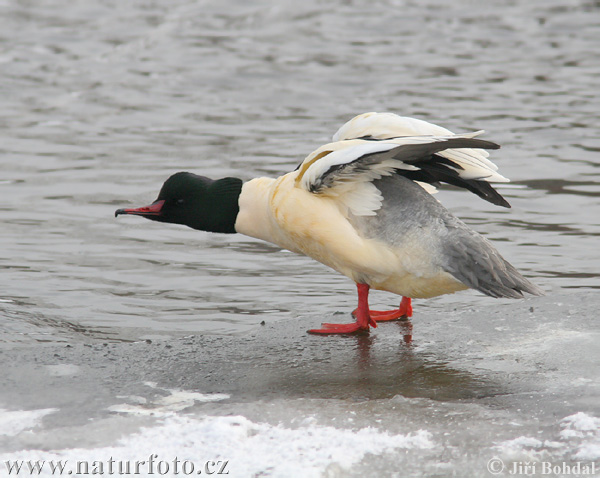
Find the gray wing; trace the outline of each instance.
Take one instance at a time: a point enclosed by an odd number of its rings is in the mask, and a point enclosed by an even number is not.
[[[383,196],[382,206],[375,216],[350,218],[365,236],[377,238],[401,248],[407,234],[418,234],[421,242],[432,262],[467,286],[493,297],[522,298],[524,292],[534,295],[543,295],[543,291],[533,284],[519,273],[516,268],[506,261],[489,241],[454,216],[434,198],[415,183],[401,176],[391,176],[374,181],[374,185],[378,188]]]

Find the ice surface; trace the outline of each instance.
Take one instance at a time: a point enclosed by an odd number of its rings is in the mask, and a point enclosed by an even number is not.
[[[148,460],[148,449],[156,456],[156,461],[168,461],[172,470],[174,457],[182,461],[190,461],[201,470],[206,462],[227,461],[229,476],[238,477],[267,476],[285,478],[318,478],[327,469],[346,469],[361,460],[367,454],[382,455],[404,449],[428,449],[434,446],[428,432],[422,430],[411,434],[390,434],[371,427],[354,430],[323,426],[302,426],[294,429],[285,427],[253,422],[242,416],[214,417],[201,417],[174,416],[163,419],[159,425],[142,429],[140,432],[119,441],[115,446],[91,449],[68,449],[57,452],[31,451],[0,455],[0,462],[18,457],[25,460],[66,460],[73,465],[78,461],[104,461],[106,466],[110,458],[125,461]],[[52,476],[50,468],[39,476]],[[148,471],[147,466],[140,469]]]
[[[528,461],[553,459],[557,461],[570,459],[591,462],[600,460],[600,419],[582,412],[578,412],[562,419],[559,423],[562,430],[558,432],[554,440],[541,440],[533,436],[522,436],[502,442],[497,445],[498,455],[507,459]]]
[[[0,437],[1,459],[39,459],[102,460],[106,458],[142,460],[152,452],[161,459],[228,460],[233,476],[295,476],[288,471],[302,466],[302,476],[376,477],[383,476],[486,476],[488,461],[497,456],[508,468],[513,462],[586,463],[600,459],[599,361],[595,295],[580,293],[536,300],[534,309],[525,301],[465,310],[455,317],[442,311],[421,311],[414,323],[414,343],[405,344],[402,324],[383,324],[366,337],[312,337],[304,332],[316,323],[312,317],[278,322],[242,336],[200,336],[130,343],[55,344],[17,348],[6,354],[3,369],[6,379],[0,395],[4,408],[28,410],[5,415],[4,427],[11,436]],[[21,412],[26,419],[16,426],[10,415]]]
[[[144,397],[123,397],[133,400],[134,404],[128,403],[118,404],[108,407],[108,411],[132,414],[145,415],[160,416],[161,414],[183,410],[192,406],[197,402],[211,402],[229,399],[231,395],[215,393],[211,394],[206,394],[195,392],[188,392],[180,390],[166,390],[170,394],[166,396],[158,397],[150,403]],[[146,382],[145,384],[152,388],[157,388],[156,384],[152,382]]]
[[[12,437],[18,434],[25,430],[29,430],[39,425],[43,417],[58,410],[50,408],[49,409],[31,410],[15,410],[11,411],[3,409],[0,409],[0,436]]]

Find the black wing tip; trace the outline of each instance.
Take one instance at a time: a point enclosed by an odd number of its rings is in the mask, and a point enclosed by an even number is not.
[[[495,205],[511,209],[510,203],[488,182],[484,180],[464,180],[459,177],[457,178],[451,178],[454,180],[449,184],[465,188],[474,193],[483,199]]]
[[[486,199],[493,204],[499,206],[504,207],[509,209],[512,208],[511,204],[501,195],[496,191],[495,190],[493,191],[497,194],[492,198],[489,199],[485,197],[483,198]]]
[[[477,138],[473,138],[456,135],[459,137],[451,137],[445,138],[443,145],[444,145],[443,149],[467,148],[482,149],[487,149],[496,150],[501,148],[500,144],[490,141]]]
[[[486,146],[483,146],[483,149],[489,149],[496,150],[501,149],[501,145],[500,144],[485,140],[481,140],[479,141],[484,141],[486,144]]]

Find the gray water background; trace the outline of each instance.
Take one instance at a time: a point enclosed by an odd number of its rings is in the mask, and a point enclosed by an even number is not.
[[[210,234],[133,218],[113,218],[115,208],[149,204],[168,175],[184,169],[211,177],[236,176],[245,180],[261,175],[275,176],[293,169],[307,154],[328,140],[338,127],[356,114],[368,111],[390,111],[431,121],[458,132],[486,129],[485,137],[503,146],[491,156],[511,183],[497,187],[514,207],[505,211],[466,192],[447,189],[436,195],[450,210],[493,241],[506,258],[549,294],[540,304],[564,318],[563,302],[576,312],[584,301],[587,314],[577,326],[582,334],[598,334],[594,314],[600,285],[598,251],[600,228],[600,132],[599,77],[600,3],[592,1],[410,1],[336,2],[309,0],[301,2],[83,1],[5,2],[0,3],[0,269],[0,350],[6,354],[50,345],[170,339],[187,335],[222,334],[239,337],[293,318],[310,328],[328,320],[348,321],[356,300],[354,284],[320,264],[243,236]],[[432,337],[457,345],[452,327],[476,323],[494,333],[493,322],[506,311],[521,327],[541,327],[525,302],[495,301],[472,291],[415,303],[415,347],[431,345]],[[398,297],[376,292],[372,301],[377,307],[397,305]],[[415,396],[436,396],[436,381],[424,380]],[[442,397],[463,397],[459,383],[444,386]],[[448,320],[448,330],[440,331],[426,317]],[[380,392],[389,386],[384,377],[377,380]],[[583,348],[597,361],[597,348]]]
[[[120,339],[175,332],[243,332],[262,320],[271,321],[307,313],[349,309],[354,301],[353,285],[322,266],[243,237],[209,235],[179,228],[111,218],[115,207],[145,204],[154,199],[164,179],[177,170],[190,170],[213,178],[231,174],[244,179],[287,172],[352,116],[365,111],[391,111],[436,122],[458,132],[487,129],[486,137],[504,146],[492,156],[512,183],[498,187],[514,206],[512,210],[497,208],[463,192],[444,192],[438,196],[451,210],[494,241],[507,258],[548,291],[599,287],[597,252],[599,214],[598,154],[600,150],[598,84],[599,7],[594,2],[374,2],[370,4],[325,2],[91,2],[4,3],[0,49],[2,92],[0,103],[3,226],[0,232],[3,310],[15,335],[1,334],[6,341],[27,340],[20,332],[47,333],[50,341],[75,327],[86,333]],[[474,296],[465,294],[423,302],[417,307],[438,307],[449,302],[468,306]]]

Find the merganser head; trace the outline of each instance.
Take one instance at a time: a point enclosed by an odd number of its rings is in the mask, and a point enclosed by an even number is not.
[[[230,233],[236,233],[234,225],[239,211],[238,200],[241,192],[242,180],[230,177],[214,180],[187,172],[175,173],[165,181],[156,200],[149,206],[127,209],[118,209],[114,215],[138,215],[155,221],[182,224],[192,228],[211,232]]]

